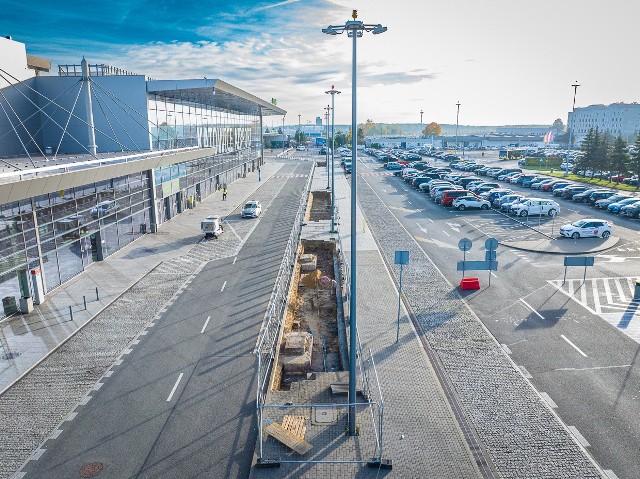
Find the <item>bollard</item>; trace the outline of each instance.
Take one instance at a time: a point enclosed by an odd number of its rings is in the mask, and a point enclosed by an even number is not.
[[[73,321],[73,313],[72,308],[73,307],[69,306],[69,310],[70,316],[71,321]]]
[[[640,279],[637,279],[635,283],[634,300],[640,300]]]
[[[87,310],[87,306],[86,297],[87,296],[83,295],[84,309],[85,310]]]
[[[98,287],[96,287],[96,300],[99,301],[99,294]]]

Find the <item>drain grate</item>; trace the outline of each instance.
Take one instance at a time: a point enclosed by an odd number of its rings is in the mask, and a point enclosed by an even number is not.
[[[20,356],[21,353],[19,352],[9,352],[9,353],[2,355],[0,358],[1,359],[5,361],[13,360],[14,359]]]
[[[80,471],[80,477],[85,478],[92,478],[98,476],[103,471],[104,467],[102,463],[98,462],[92,462],[94,463],[89,463],[82,467]]]

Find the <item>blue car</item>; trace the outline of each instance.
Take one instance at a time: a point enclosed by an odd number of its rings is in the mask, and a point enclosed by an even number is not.
[[[613,203],[608,206],[608,211],[613,213],[615,214],[619,213],[622,208],[622,207],[639,202],[640,198],[629,198],[624,200],[623,200],[616,203]]]

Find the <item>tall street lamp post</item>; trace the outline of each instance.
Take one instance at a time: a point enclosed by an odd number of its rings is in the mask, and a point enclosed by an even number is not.
[[[283,155],[284,157],[285,147],[285,137],[284,128],[285,122],[285,118],[283,115],[282,124],[282,130],[283,148]]]
[[[335,176],[335,164],[334,160],[335,142],[334,130],[335,124],[335,95],[342,92],[335,90],[335,88],[332,84],[332,89],[324,92],[326,94],[330,94],[332,101],[331,107],[332,115],[331,138],[331,233],[335,233]]]
[[[356,436],[356,321],[356,216],[357,192],[356,188],[357,168],[357,142],[356,97],[357,89],[356,78],[357,53],[356,42],[358,37],[362,37],[365,31],[375,34],[384,33],[388,29],[380,24],[365,24],[361,21],[356,20],[357,16],[357,10],[353,10],[352,16],[353,20],[349,20],[344,25],[332,26],[322,29],[323,34],[338,35],[347,32],[347,36],[353,38],[352,49],[352,145],[351,210],[351,250],[350,283],[350,332],[349,389],[348,393],[349,413],[349,435]]]
[[[325,117],[326,121],[325,122],[327,134],[326,135],[326,146],[325,150],[326,154],[326,158],[325,163],[327,171],[327,189],[331,188],[330,187],[330,183],[329,160],[329,155],[328,150],[329,146],[329,120],[331,108],[328,104],[324,109],[326,110]]]
[[[423,122],[423,113],[424,113],[422,109],[420,112],[420,123],[422,126]]]
[[[568,124],[569,134],[568,142],[567,155],[565,161],[564,173],[563,176],[566,177],[568,176],[568,163],[570,156],[572,140],[572,135],[571,120],[568,120]],[[575,104],[577,89],[580,85],[576,82],[571,85],[574,89],[573,103],[572,110],[572,114],[575,113]],[[573,114],[571,118],[572,120]]]
[[[458,137],[459,117],[459,110],[461,105],[459,101],[456,104],[457,108],[456,123],[456,136],[455,147],[457,153],[458,143]]]

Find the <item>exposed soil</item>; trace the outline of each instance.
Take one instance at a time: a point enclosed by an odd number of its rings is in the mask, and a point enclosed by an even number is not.
[[[320,242],[303,242],[301,254],[311,254],[317,257],[316,271],[301,272],[300,265],[297,265],[293,282],[292,295],[289,301],[290,308],[285,321],[284,333],[295,331],[301,331],[310,332],[313,336],[313,346],[311,362],[311,372],[335,371],[340,369],[339,358],[339,346],[336,316],[336,301],[334,281],[334,252],[331,244]],[[293,376],[280,378],[273,383],[277,386],[279,383],[281,389],[286,389],[291,382],[307,378]],[[307,275],[329,278],[328,282],[324,280],[310,283],[303,278]],[[283,343],[280,350],[283,354]],[[328,283],[323,286],[322,282]]]
[[[311,208],[308,221],[331,220],[331,193],[327,191],[314,191],[310,194],[311,198]]]

